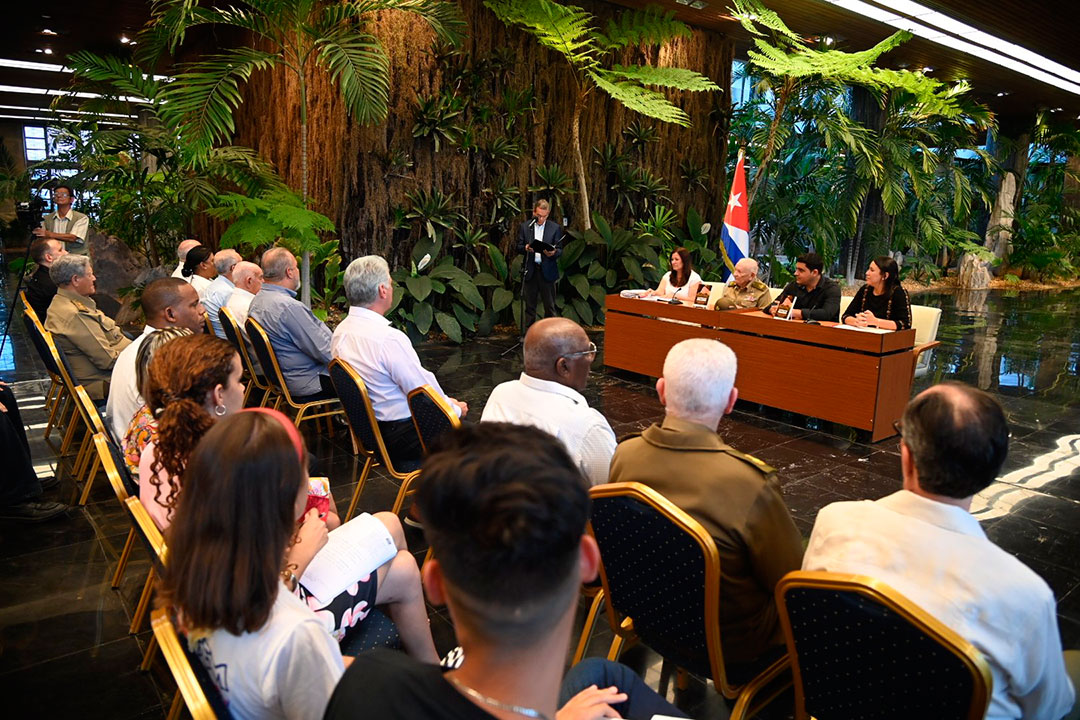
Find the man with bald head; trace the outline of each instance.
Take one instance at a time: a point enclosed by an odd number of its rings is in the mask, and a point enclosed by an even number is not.
[[[48,238],[35,240],[30,247],[30,255],[36,266],[35,271],[25,277],[26,294],[27,300],[41,322],[46,323],[48,308],[57,291],[57,287],[50,277],[49,270],[54,261],[68,253],[63,244],[58,240]]]
[[[332,355],[349,363],[364,381],[385,443],[395,465],[416,466],[422,454],[422,448],[412,420],[407,398],[409,392],[424,385],[430,385],[450,406],[459,417],[464,417],[468,410],[467,404],[445,395],[434,375],[423,367],[407,335],[392,326],[385,315],[393,305],[394,286],[386,259],[372,255],[358,258],[350,263],[345,272],[343,284],[350,307],[349,314],[334,331],[331,346]]]
[[[806,552],[802,569],[866,575],[887,583],[973,644],[987,658],[992,674],[992,696],[986,717],[991,720],[1030,718],[1053,720],[1080,716],[1075,690],[1080,652],[1062,652],[1054,595],[1048,584],[1015,556],[993,544],[970,512],[973,496],[995,481],[1008,452],[1009,429],[1001,406],[989,393],[954,381],[929,388],[909,403],[901,420],[900,462],[903,479],[902,490],[875,501],[837,502],[820,509]]]
[[[117,442],[123,438],[133,417],[143,404],[140,390],[136,385],[136,357],[143,342],[151,333],[165,328],[180,327],[189,329],[196,334],[204,331],[204,312],[195,289],[182,279],[169,277],[152,281],[142,290],[141,305],[146,321],[143,332],[120,353],[113,367],[106,409],[106,418]]]
[[[568,318],[546,318],[532,324],[527,331],[524,342],[525,369],[519,379],[502,383],[493,390],[485,406],[481,420],[504,422],[537,427],[559,438],[575,462],[593,485],[606,482],[612,455],[616,445],[614,432],[605,417],[598,411],[590,407],[581,393],[587,385],[589,371],[596,354],[596,347],[578,324]]]
[[[256,294],[261,290],[264,280],[263,271],[256,263],[245,261],[240,261],[233,267],[232,278],[235,288],[224,306],[229,309],[240,328],[242,332],[246,333],[244,327],[248,318],[250,306]]]
[[[218,316],[220,309],[225,306],[236,287],[233,275],[235,267],[242,259],[238,252],[232,249],[223,249],[213,255],[213,263],[218,274],[216,278],[210,283],[202,294],[202,303],[216,336],[223,339],[227,339],[224,334]]]
[[[177,246],[177,255],[179,262],[176,268],[173,272],[171,276],[179,279],[183,279],[182,271],[189,251],[196,246],[201,245],[200,241],[193,239],[185,239]]]
[[[742,258],[736,263],[732,279],[724,288],[723,294],[716,302],[715,309],[720,310],[757,308],[762,309],[770,304],[771,300],[768,286],[757,280],[758,264],[756,260],[749,258]]]

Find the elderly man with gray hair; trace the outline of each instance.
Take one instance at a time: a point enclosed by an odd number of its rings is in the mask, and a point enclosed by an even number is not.
[[[721,310],[757,308],[762,309],[770,304],[771,298],[768,286],[757,280],[758,268],[758,262],[750,258],[742,258],[735,265],[732,280],[726,284],[722,295],[715,304],[715,309]]]
[[[201,245],[200,241],[193,239],[186,239],[179,243],[177,249],[178,265],[170,276],[184,280],[182,273],[187,257],[188,252],[195,247]]]
[[[772,467],[727,445],[716,431],[723,416],[732,410],[739,394],[734,385],[738,361],[731,349],[716,340],[692,339],[677,343],[669,352],[656,388],[666,413],[662,422],[621,443],[614,453],[610,474],[610,482],[639,482],[652,487],[699,522],[715,538],[721,561],[720,622],[725,663],[735,682],[747,680],[783,653],[783,642],[774,597],[775,585],[786,572],[800,569],[803,552],[802,539],[780,494],[780,484]]]
[[[226,339],[218,317],[221,308],[225,306],[236,287],[233,275],[235,266],[243,259],[239,253],[232,249],[224,249],[214,254],[213,261],[218,276],[208,286],[202,294],[202,304],[210,320],[214,332],[219,338]]]
[[[45,327],[56,339],[57,345],[65,354],[77,382],[83,384],[93,400],[105,399],[105,385],[110,379],[112,369],[119,355],[131,342],[121,331],[114,321],[99,310],[91,297],[96,289],[96,280],[89,257],[85,255],[67,254],[55,260],[49,268],[50,277],[58,289],[49,306]]]
[[[286,247],[272,247],[261,256],[264,284],[250,304],[249,316],[263,327],[277,356],[278,362],[289,390],[297,402],[306,402],[337,397],[328,373],[328,364],[331,359],[330,349],[331,333],[328,327],[313,314],[312,310],[295,298],[300,285],[300,273],[296,257]]]
[[[416,465],[422,454],[422,448],[411,419],[407,398],[408,392],[428,384],[447,401],[459,417],[466,416],[468,409],[466,404],[446,395],[433,374],[422,367],[420,360],[407,335],[392,326],[385,315],[393,305],[393,283],[387,262],[382,257],[370,255],[358,258],[350,263],[344,274],[344,288],[350,307],[349,314],[334,331],[331,346],[332,355],[349,363],[365,382],[382,435],[394,465]]]

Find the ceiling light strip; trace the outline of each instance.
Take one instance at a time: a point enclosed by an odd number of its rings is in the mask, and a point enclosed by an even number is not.
[[[11,59],[0,58],[0,67],[4,67],[45,72],[52,72],[70,74],[74,71],[71,68],[63,65]],[[167,82],[173,79],[171,76],[163,75],[152,75],[153,79],[160,82]]]
[[[58,119],[55,117],[49,117],[31,116],[8,114],[0,114],[0,119],[10,119],[37,122],[50,123],[55,123]],[[110,125],[121,125],[123,124],[115,121],[104,120],[99,124]]]
[[[29,87],[5,85],[0,85],[0,93],[5,92],[9,93],[52,96],[59,97],[71,97],[95,99],[106,97],[100,94],[85,92],[72,92],[60,89]],[[144,99],[130,96],[116,96],[118,100],[137,103],[148,102]]]
[[[932,28],[896,13],[859,0],[823,0],[828,3],[889,25],[896,28],[910,32],[914,35],[943,46],[980,58],[1074,94],[1080,95],[1080,84],[1062,78],[1014,58],[950,35],[941,30]]]
[[[61,114],[68,114],[87,115],[107,117],[138,119],[137,115],[124,114],[118,113],[99,113],[95,112],[66,109],[51,110],[47,108],[33,107],[18,105],[10,105],[0,104],[0,109],[7,110],[15,110],[31,112],[57,112]]]

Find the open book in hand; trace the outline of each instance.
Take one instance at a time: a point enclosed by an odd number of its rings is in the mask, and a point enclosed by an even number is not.
[[[305,570],[300,580],[305,589],[321,601],[327,602],[361,579],[367,576],[396,555],[398,549],[384,524],[369,514],[363,513],[329,533],[327,544],[318,552]]]

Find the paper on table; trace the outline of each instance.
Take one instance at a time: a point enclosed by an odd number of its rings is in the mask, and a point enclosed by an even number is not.
[[[843,324],[839,324],[834,327],[843,329],[880,334],[890,333],[894,331],[885,329],[873,327],[860,327]]]
[[[398,549],[385,526],[370,514],[363,513],[329,533],[327,543],[316,555],[305,570],[300,580],[305,589],[321,601],[327,602],[395,556]]]

